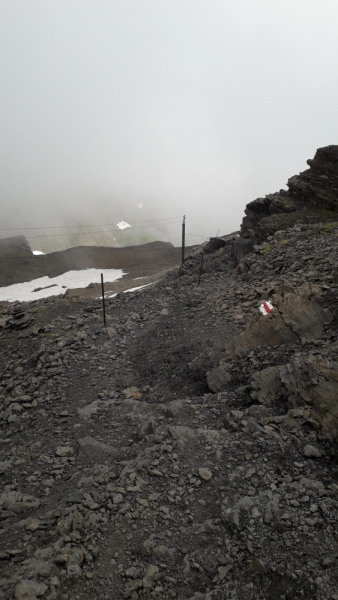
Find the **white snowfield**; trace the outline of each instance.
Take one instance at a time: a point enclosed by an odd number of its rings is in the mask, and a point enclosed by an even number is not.
[[[76,270],[69,271],[59,276],[52,278],[47,276],[27,282],[15,284],[0,288],[0,301],[7,301],[12,302],[16,301],[23,302],[32,301],[56,295],[64,294],[68,289],[85,288],[91,283],[101,283],[101,272],[103,275],[105,283],[110,283],[122,278],[125,273],[119,269],[100,269],[91,268],[89,269],[76,271]],[[33,291],[39,289],[39,291]]]
[[[117,222],[117,227],[122,230],[126,229],[127,228],[131,227],[131,225],[126,222],[122,221],[118,223]]]
[[[33,255],[45,255],[45,253],[41,251],[35,250],[32,251]]]
[[[125,290],[124,289],[124,293],[131,292],[133,292],[144,288],[157,282],[155,281],[156,282],[151,282],[147,284],[139,286]]]
[[[128,289],[123,291],[123,293],[132,292],[142,289],[157,282],[156,280],[155,282],[151,282],[147,284]],[[110,294],[110,292],[109,291],[106,295],[105,293],[105,298],[109,299],[114,297],[118,294],[116,293]],[[102,296],[101,296],[97,299],[101,299],[102,301]],[[141,278],[135,278],[138,279],[143,279]]]

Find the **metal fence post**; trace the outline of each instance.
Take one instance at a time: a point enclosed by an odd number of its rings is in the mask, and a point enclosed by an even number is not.
[[[101,278],[102,296],[103,314],[104,322],[104,326],[106,326],[106,316],[105,307],[105,303],[104,286],[103,275],[101,272]]]
[[[182,265],[184,264],[185,260],[185,215],[183,216],[182,229]]]

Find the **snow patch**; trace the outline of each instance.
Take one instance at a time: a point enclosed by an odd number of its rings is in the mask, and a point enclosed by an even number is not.
[[[117,222],[117,227],[122,230],[126,229],[127,228],[131,227],[131,225],[126,222],[122,221],[118,223]]]
[[[146,287],[155,283],[157,283],[155,282],[157,281],[153,282],[140,286],[128,289],[129,290],[124,290],[124,293],[136,291]]]
[[[31,252],[34,254],[32,255],[45,255],[45,253],[41,251],[35,250]]]
[[[101,283],[101,273],[103,274],[105,283],[111,283],[121,278],[125,273],[119,269],[100,269],[90,268],[91,269],[69,271],[59,276],[52,278],[47,276],[27,282],[15,284],[0,288],[0,301],[7,301],[11,302],[18,301],[23,302],[32,301],[57,295],[64,294],[67,289],[85,288],[91,283]]]

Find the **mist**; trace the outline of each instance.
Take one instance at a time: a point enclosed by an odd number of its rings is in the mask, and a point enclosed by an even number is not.
[[[0,3],[0,182],[1,228],[17,228],[18,232],[34,227],[113,223],[122,220],[134,223],[153,219],[178,218],[169,233],[178,244],[181,215],[187,215],[187,243],[198,243],[212,235],[238,230],[247,202],[286,187],[287,178],[305,169],[318,147],[338,143],[338,87],[336,75],[338,3],[334,0],[240,0],[231,3],[218,0],[141,0],[60,0],[52,2],[15,0]],[[1,230],[0,237],[7,237],[12,232]]]

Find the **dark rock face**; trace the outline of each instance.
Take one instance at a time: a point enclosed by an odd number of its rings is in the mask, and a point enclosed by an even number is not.
[[[241,229],[241,236],[245,238],[248,237],[254,238],[256,243],[264,239],[269,235],[273,235],[277,229],[275,228],[278,221],[277,216],[284,213],[291,213],[296,211],[297,207],[290,199],[289,195],[285,190],[280,190],[280,192],[266,196],[265,198],[259,198],[249,203],[246,207]]]
[[[268,195],[264,198],[259,198],[249,203],[246,207],[241,229],[241,237],[253,239],[254,243],[259,243],[279,230],[292,226],[297,222],[313,223],[319,220],[333,220],[332,211],[338,211],[338,146],[331,145],[317,150],[315,157],[307,161],[310,168],[290,178],[287,184],[289,191],[281,190],[274,194]]]
[[[310,168],[296,176],[291,177],[288,182],[289,194],[296,199],[305,202],[309,202],[322,208],[330,210],[338,210],[338,146],[331,145],[323,148],[318,149],[314,158],[307,161]]]

